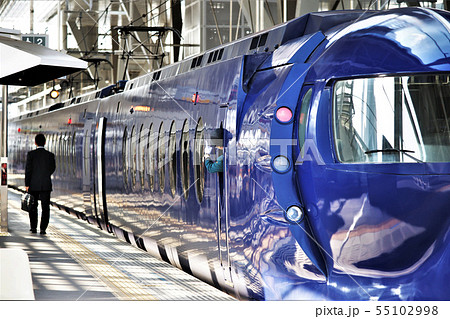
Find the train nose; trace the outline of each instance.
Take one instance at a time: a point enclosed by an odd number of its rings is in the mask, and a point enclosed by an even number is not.
[[[346,210],[342,210],[341,215],[347,222],[344,231],[337,232],[331,240],[332,251],[337,265],[364,275],[387,277],[410,274],[427,262],[432,267],[446,248],[446,236],[450,223],[450,218],[448,211],[450,204],[450,176],[432,176],[428,175],[406,176],[387,176],[374,174],[367,179],[368,192],[359,199],[359,205],[358,209],[351,219],[345,218]],[[352,203],[354,210],[357,200]]]

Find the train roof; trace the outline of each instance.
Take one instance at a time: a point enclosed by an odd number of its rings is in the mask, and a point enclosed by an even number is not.
[[[122,92],[124,88],[127,81],[122,81],[122,80],[114,84],[101,89],[78,96],[68,99],[62,102],[55,103],[48,107],[41,108],[41,109],[28,112],[15,117],[13,119],[19,119],[19,120],[28,118],[40,115],[45,113],[50,112],[73,105],[87,102],[107,97],[116,93]]]
[[[268,52],[272,52],[285,43],[293,39],[320,31],[324,33],[338,25],[354,21],[363,15],[370,15],[379,11],[342,10],[340,11],[329,11],[313,13],[309,13],[300,17],[274,27],[245,37],[240,39],[206,51],[155,71],[128,81],[125,87],[125,91],[133,89],[150,83],[156,81],[168,78],[221,61],[229,60],[240,56]]]

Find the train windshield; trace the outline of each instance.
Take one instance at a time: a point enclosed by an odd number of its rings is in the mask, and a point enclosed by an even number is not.
[[[351,79],[337,82],[334,91],[333,104],[334,132],[336,151],[340,162],[349,163],[356,163],[367,162],[371,163],[402,162],[450,162],[450,75],[417,75],[413,76],[367,78],[363,79]]]

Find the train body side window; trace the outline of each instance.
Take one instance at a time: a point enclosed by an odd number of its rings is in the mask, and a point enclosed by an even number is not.
[[[54,137],[54,144],[55,150],[54,150],[56,166],[56,171],[59,175],[60,170],[59,159],[59,143],[58,134],[55,134]]]
[[[136,181],[137,161],[137,134],[135,126],[133,126],[131,132],[131,142],[130,146],[131,156],[131,171],[132,185],[134,186],[136,185]]]
[[[198,123],[196,128],[194,144],[194,164],[195,168],[194,173],[196,191],[198,202],[201,203],[203,199],[204,189],[204,182],[205,178],[204,174],[205,170],[204,161],[204,126],[202,118],[199,118]]]
[[[180,166],[181,180],[184,199],[188,199],[189,193],[189,183],[190,179],[189,162],[189,121],[185,120],[183,125],[180,149]]]
[[[139,160],[140,158],[139,165],[139,173],[140,171],[139,177],[140,175],[141,188],[144,189],[145,181],[144,175],[145,167],[145,156],[144,129],[144,125],[142,124],[140,128],[139,139]]]
[[[157,160],[158,170],[159,188],[161,193],[163,193],[165,188],[165,140],[164,142],[165,136],[163,128],[163,122],[161,122],[159,130],[158,139],[158,162]]]
[[[59,137],[59,159],[61,171],[60,171],[63,176],[65,174],[65,170],[64,153],[64,133],[61,133]]]
[[[89,130],[86,130],[84,134],[85,138],[84,139],[84,176],[88,178],[89,178],[88,174],[89,162],[89,140],[90,136],[87,134],[89,134]]]
[[[72,136],[70,132],[67,132],[66,137],[66,167],[67,175],[70,176],[72,175],[71,162],[71,155],[70,157],[71,152],[71,148],[70,148],[72,141]]]
[[[71,152],[72,134],[71,136],[70,132],[67,132],[66,150],[67,164],[67,175],[70,176],[72,175],[72,166],[71,156]]]
[[[177,167],[176,146],[176,128],[175,121],[172,121],[171,128],[170,126],[169,141],[169,183],[172,195],[173,196],[175,196],[176,191]]]
[[[62,132],[59,136],[58,134],[58,152],[57,150],[58,156],[58,162],[60,169],[60,174],[63,175],[64,175],[63,158],[63,137]]]
[[[49,135],[47,141],[47,146],[49,151],[53,153],[54,153],[53,148],[52,135]],[[20,139],[19,137],[18,144],[16,145],[20,146],[21,145],[20,143]]]
[[[148,156],[147,163],[147,175],[150,191],[152,191],[153,193],[154,187],[154,164],[155,160],[154,155],[154,144],[156,140],[156,132],[153,131],[153,124],[154,123],[150,124],[147,142],[147,152]]]
[[[72,158],[72,173],[75,178],[76,175],[76,163],[77,165],[76,158],[76,132],[74,132],[72,138],[71,152]]]
[[[128,176],[127,153],[127,140],[128,138],[127,127],[125,127],[123,135],[122,146],[122,158],[123,174],[123,178],[125,187],[127,187],[128,183]]]
[[[69,155],[68,157],[69,150],[69,146],[68,141],[69,137],[69,133],[64,133],[63,138],[63,148],[64,174],[69,175]]]
[[[47,138],[46,146],[48,150],[49,151],[53,153],[54,153],[52,149],[52,135],[49,134]],[[17,149],[21,144],[20,137],[16,140],[15,139],[13,143],[18,143],[16,144]]]
[[[57,161],[58,159],[57,160],[58,152],[58,136],[59,135],[55,134],[53,136],[53,151],[55,155]],[[58,168],[57,168],[58,170],[60,169]]]

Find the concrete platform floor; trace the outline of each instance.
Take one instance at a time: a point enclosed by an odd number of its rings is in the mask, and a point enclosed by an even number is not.
[[[31,234],[27,212],[20,210],[20,193],[10,190],[8,215],[9,222],[8,233],[2,232],[0,238],[0,248],[22,248],[28,255],[31,269],[35,298],[39,301],[103,301],[126,300],[207,300],[214,301],[235,300],[234,298],[161,260],[155,258],[143,251],[89,224],[51,206],[51,217],[47,235]]]

